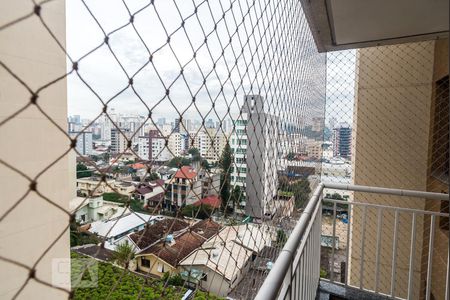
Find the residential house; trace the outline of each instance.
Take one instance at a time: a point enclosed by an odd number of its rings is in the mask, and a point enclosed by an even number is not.
[[[146,183],[139,183],[136,188],[133,194],[134,198],[141,201],[144,205],[150,207],[161,208],[163,204],[164,196],[165,192],[164,185],[164,180],[156,180]]]
[[[116,181],[112,184],[113,190],[112,188],[112,192],[120,193],[119,194],[127,196],[131,196],[135,190],[135,186],[130,182],[126,181]]]
[[[228,226],[212,237],[199,248],[184,259],[179,264],[179,271],[183,278],[193,285],[198,286],[220,297],[226,297],[230,292],[243,278],[246,273],[249,269],[252,262],[263,248],[271,245],[272,237],[271,231],[261,226],[247,224],[238,226]]]
[[[209,172],[205,170],[200,170],[199,173],[199,179],[201,180],[202,184],[202,189],[201,194],[202,198],[214,195],[218,195],[220,192],[220,173]]]
[[[96,221],[90,224],[89,228],[89,232],[94,233],[106,239],[105,244],[105,248],[112,250],[115,250],[119,240],[123,237],[131,233],[144,229],[146,224],[152,224],[156,222],[158,217],[150,215],[139,213],[132,212],[128,210],[121,215],[110,219],[106,221]]]
[[[221,201],[219,197],[220,196],[214,195],[213,196],[209,196],[201,199],[193,203],[194,206],[207,205],[215,209],[219,209],[221,205]]]
[[[191,204],[198,200],[198,199],[202,197],[202,182],[198,178],[198,174],[193,167],[189,166],[182,166],[174,175],[173,177],[166,182],[166,200],[171,208],[178,207]]]
[[[161,277],[167,272],[172,273],[178,272],[178,264],[184,259],[199,248],[203,243],[220,231],[221,226],[209,219],[198,222],[178,235],[174,234],[167,234],[162,240],[146,249],[136,255],[138,270],[142,272]]]
[[[101,195],[106,192],[111,192],[114,181],[113,179],[105,179],[103,182],[100,177],[96,177],[89,177],[81,178],[77,179],[76,184],[77,190],[77,194],[85,197],[90,196],[95,197]]]
[[[183,220],[179,219],[167,217],[139,231],[130,234],[123,238],[124,239],[120,243],[127,241],[131,245],[132,245],[136,253],[138,253],[148,248],[159,241],[164,237],[169,234],[176,235],[181,232],[185,230],[189,227],[189,223]]]
[[[71,213],[75,213],[75,220],[81,224],[86,223],[92,222],[100,220],[104,220],[121,213],[126,209],[117,203],[115,203],[106,201],[100,196],[92,198],[77,197],[71,200],[69,205],[69,209]]]

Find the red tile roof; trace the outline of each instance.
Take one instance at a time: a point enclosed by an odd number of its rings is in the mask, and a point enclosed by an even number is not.
[[[129,166],[134,169],[143,169],[147,167],[143,164],[141,163],[140,163],[136,163]]]
[[[214,208],[220,208],[221,204],[221,201],[218,196],[214,195],[213,196],[209,196],[200,200],[199,200],[192,204],[195,206],[200,206],[201,204],[206,205],[208,205]]]
[[[175,177],[176,178],[180,178],[193,179],[197,174],[195,170],[190,166],[182,166],[181,169],[176,172]]]

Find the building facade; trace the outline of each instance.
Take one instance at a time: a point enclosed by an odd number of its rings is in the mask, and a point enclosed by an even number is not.
[[[354,117],[354,124],[357,134],[352,146],[353,183],[360,185],[390,187],[423,191],[448,192],[448,41],[442,40],[360,49],[357,53],[357,62],[356,95]],[[395,281],[395,295],[406,299],[408,288],[408,270],[411,245],[412,218],[411,214],[402,214],[398,224],[397,270]],[[414,270],[411,285],[413,299],[418,299],[423,295],[426,279],[429,230],[425,216],[418,216],[415,222],[416,242],[413,246],[415,251]],[[433,299],[444,299],[447,262],[448,230],[440,228],[435,231],[439,237],[434,248],[431,293]],[[393,231],[395,219],[393,215],[383,214],[383,228],[391,228],[381,232],[380,273],[385,274],[386,280],[380,281],[379,291],[390,293]],[[354,198],[377,204],[387,204],[398,207],[423,210],[430,208],[432,200],[428,202],[424,199],[392,196],[385,196],[355,192]],[[360,241],[362,237],[362,210],[354,210],[353,215],[352,238],[350,242],[350,265],[361,260],[363,254],[355,241]],[[364,286],[370,286],[374,282],[375,266],[372,261],[375,251],[369,247],[364,251]],[[443,102],[447,105],[444,122],[435,123],[435,107],[440,100],[437,90],[441,85],[442,80],[447,82],[447,95]],[[447,150],[447,157],[444,165],[446,176],[442,187],[433,177],[433,154],[439,153],[445,156]],[[357,268],[352,268],[349,277],[350,283],[354,284],[359,281],[361,274]],[[376,222],[367,223],[365,236],[371,236],[376,233]],[[438,153],[433,148],[433,141],[438,140],[439,147],[446,144]],[[366,219],[377,219],[376,212],[368,211]],[[434,202],[436,211],[442,208]]]
[[[345,123],[340,123],[334,130],[333,136],[334,156],[337,157],[350,158],[351,154],[352,134],[352,130],[349,124]]]
[[[245,213],[250,216],[257,218],[262,218],[273,213],[269,208],[268,204],[272,201],[277,194],[278,184],[277,159],[278,159],[278,147],[276,143],[276,139],[278,135],[278,123],[276,117],[268,114],[264,111],[264,99],[259,95],[248,95],[244,97],[244,104],[242,111],[248,114],[248,122],[246,126],[247,141],[246,158],[247,167],[246,174],[246,202]]]
[[[73,138],[77,137],[76,149],[79,154],[80,155],[85,156],[92,155],[93,153],[93,133],[91,132],[83,131],[81,132],[69,132],[69,135]]]

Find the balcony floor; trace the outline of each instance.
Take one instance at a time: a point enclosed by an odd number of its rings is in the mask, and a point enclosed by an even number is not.
[[[358,300],[362,299],[369,300],[384,300],[391,299],[389,297],[372,293],[367,291],[363,291],[352,287],[346,287],[326,281],[320,280],[318,289],[317,291],[316,300]]]

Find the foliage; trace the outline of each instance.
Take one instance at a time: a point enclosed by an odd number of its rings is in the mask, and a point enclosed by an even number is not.
[[[73,252],[71,254],[72,261],[71,266],[72,270],[71,274],[72,284],[74,291],[74,295],[73,299],[79,300],[84,299],[146,299],[153,300],[166,299],[170,300],[181,299],[187,289],[164,284],[159,280],[139,276],[126,270],[121,269],[110,264],[102,262],[98,262],[98,280],[96,288],[77,288],[76,284],[80,274],[84,271],[85,267],[76,260],[78,258],[85,258],[81,255]],[[196,291],[194,298],[195,300],[206,299],[216,300],[221,299],[213,295],[200,291]]]
[[[211,170],[211,166],[207,160],[206,159],[202,159],[201,163],[200,164],[201,168],[203,168],[205,170],[209,171]]]
[[[171,159],[167,165],[168,166],[172,168],[178,168],[182,166],[186,166],[191,164],[192,160],[187,158],[181,157],[175,157]]]
[[[147,176],[148,177],[144,180],[147,181],[152,181],[160,179],[160,177],[158,173],[152,172]]]
[[[322,268],[320,270],[320,278],[327,278],[328,274],[326,270]]]
[[[75,221],[71,221],[70,224],[70,246],[72,247],[80,245],[91,244],[98,244],[102,241],[100,239],[97,235],[87,232],[79,232],[78,227],[79,229],[79,224]]]
[[[344,198],[338,193],[334,193],[329,197],[332,199],[340,200],[344,200]]]
[[[143,208],[143,205],[141,201],[136,199],[131,199],[130,204],[130,209],[135,212],[140,212],[140,213],[144,212],[148,212]]]
[[[287,190],[289,186],[289,180],[287,176],[281,176],[278,178],[279,190]]]
[[[295,207],[298,208],[304,207],[305,204],[309,199],[311,191],[310,184],[308,180],[309,179],[301,179],[291,185],[292,189],[293,194],[294,192],[295,202]]]
[[[77,178],[81,178],[88,177],[92,176],[92,171],[88,170],[88,168],[83,164],[82,163],[78,163],[76,167]]]
[[[230,197],[230,187],[231,177],[230,172],[233,161],[232,151],[228,142],[224,148],[221,157],[219,161],[219,165],[221,169],[220,195],[222,203],[222,208],[226,214],[225,208]]]
[[[294,196],[294,193],[292,192],[283,191],[279,191],[278,194],[279,196],[286,197],[290,197]]]
[[[292,152],[291,152],[287,154],[286,159],[290,161],[295,160],[296,154]]]
[[[124,195],[119,194],[119,193],[112,192],[110,193],[104,193],[103,196],[103,200],[108,201],[121,203],[125,203],[128,201],[128,197]]]
[[[200,206],[188,205],[182,208],[181,213],[183,216],[196,218],[201,219],[205,219],[209,218],[212,214],[214,210],[214,208],[208,205],[202,204]]]
[[[161,279],[161,281],[162,283],[174,286],[184,286],[185,281],[180,274],[175,274],[171,276],[169,272],[166,272]]]
[[[236,204],[239,204],[239,202],[243,201],[245,197],[244,194],[244,192],[242,191],[240,186],[235,186],[232,191],[231,194],[231,201],[233,209],[234,211],[236,207]]]
[[[289,195],[293,194],[295,198],[295,208],[302,208],[309,199],[310,194],[311,190],[310,185],[308,179],[304,178],[291,182],[289,180],[286,176],[279,176],[279,195]]]
[[[146,212],[140,200],[134,199],[129,199],[129,197],[125,195],[122,195],[118,193],[113,192],[111,193],[104,193],[102,198],[106,201],[121,203],[125,205],[129,202],[129,205],[130,209],[136,212]]]
[[[124,244],[119,244],[116,248],[115,253],[114,251],[113,257],[114,261],[119,265],[126,268],[127,269],[131,260],[134,259],[135,254],[133,248],[130,244],[126,243],[122,243]]]
[[[198,149],[193,147],[188,150],[188,155],[189,153],[192,157],[192,161],[197,162],[201,160],[201,156],[199,151]]]
[[[277,232],[276,244],[281,247],[283,247],[286,242],[288,238],[286,234],[283,229],[278,229]]]

